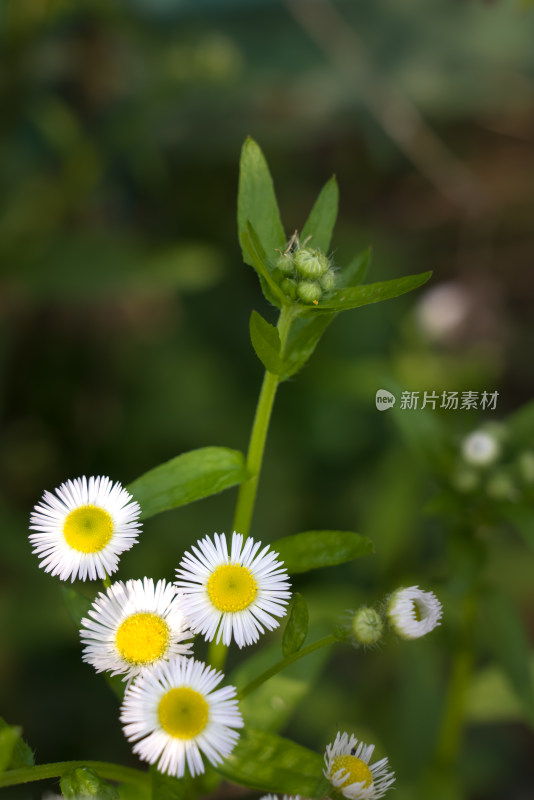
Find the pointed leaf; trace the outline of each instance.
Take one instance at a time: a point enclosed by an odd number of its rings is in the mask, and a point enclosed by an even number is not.
[[[0,773],[4,768],[15,769],[23,768],[34,764],[34,759],[33,752],[26,742],[21,737],[21,729],[16,726],[9,726],[4,719],[0,717],[0,735],[8,728],[13,734],[6,734],[4,740],[4,749],[7,741],[7,749],[3,750],[0,744]],[[6,765],[2,768],[2,764],[9,748],[13,735],[15,740],[10,759]]]
[[[328,531],[312,531],[300,533],[275,540],[272,544],[273,549],[277,551],[287,570],[291,575],[323,567],[334,566],[374,552],[373,545],[369,539],[356,532]]]
[[[366,279],[370,264],[372,252],[371,248],[369,247],[354,258],[336,277],[336,285],[339,289],[347,287],[353,287],[362,284]]]
[[[266,792],[297,794],[310,798],[320,798],[324,796],[322,776],[323,760],[321,755],[277,735],[253,729],[248,726],[242,730],[238,743],[232,753],[216,770],[225,778],[235,783]]]
[[[481,627],[481,633],[486,645],[503,671],[520,701],[526,717],[532,727],[534,727],[534,682],[530,667],[530,651],[528,638],[516,610],[508,598],[495,592],[486,592],[482,606],[484,614]]]
[[[301,594],[296,592],[293,596],[289,613],[289,617],[283,634],[282,645],[282,650],[284,658],[300,650],[306,638],[308,629],[309,618],[309,614],[307,606]]]
[[[283,371],[284,364],[280,356],[281,343],[278,331],[276,327],[270,324],[257,312],[253,311],[250,318],[250,333],[251,341],[257,356],[268,371],[275,375],[280,375]]]
[[[303,228],[300,237],[300,241],[303,242],[310,236],[310,247],[320,250],[326,254],[330,246],[333,229],[337,218],[339,193],[336,179],[334,175],[325,185],[321,191]]]
[[[281,221],[272,180],[267,163],[260,148],[256,142],[249,137],[244,143],[241,154],[238,193],[238,206],[237,210],[239,239],[247,232],[247,222],[251,223],[256,231],[263,248],[269,259],[274,259],[277,248],[284,249],[286,238]],[[250,259],[250,254],[243,247],[243,258],[248,265],[255,266]]]
[[[141,518],[146,519],[165,510],[179,507],[214,494],[243,482],[248,476],[245,466],[245,459],[241,452],[222,447],[205,447],[182,454],[171,460],[156,467],[131,483],[127,489],[140,504],[142,511]]]
[[[327,314],[325,313],[312,318],[298,319],[294,325],[295,333],[290,339],[284,355],[284,366],[281,375],[284,380],[294,375],[304,366],[311,356],[327,328],[335,317],[335,313]]]
[[[13,756],[16,744],[20,737],[21,729],[13,726],[6,725],[0,729],[0,774],[4,772],[10,766]]]
[[[429,272],[408,276],[398,279],[360,286],[350,287],[334,290],[317,306],[307,309],[308,313],[314,313],[328,311],[343,311],[394,298],[411,291],[419,287],[428,281],[433,272]]]

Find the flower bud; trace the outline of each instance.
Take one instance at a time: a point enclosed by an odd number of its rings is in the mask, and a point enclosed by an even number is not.
[[[320,287],[316,282],[304,281],[298,284],[297,291],[298,297],[303,303],[310,304],[316,303],[322,297],[322,291]]]
[[[331,292],[335,287],[335,273],[333,269],[328,269],[328,271],[321,276],[319,282],[322,288],[326,292]]]
[[[295,267],[292,253],[280,253],[275,265],[275,268],[285,275],[289,275],[293,274]]]
[[[297,285],[296,281],[291,278],[284,278],[280,285],[282,290],[290,299],[295,300],[297,297]]]
[[[299,248],[294,255],[294,262],[295,268],[300,275],[305,278],[314,279],[319,278],[327,272],[329,268],[328,259],[325,254],[318,250],[314,250],[307,248]]]
[[[379,641],[382,637],[384,625],[381,615],[375,610],[369,607],[361,607],[354,615],[351,624],[352,633],[357,641],[364,645],[372,645]]]

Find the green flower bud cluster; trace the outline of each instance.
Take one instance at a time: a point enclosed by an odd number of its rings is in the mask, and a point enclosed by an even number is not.
[[[293,250],[290,243],[286,251],[280,254],[276,262],[273,275],[286,295],[293,301],[311,305],[317,304],[325,292],[331,292],[335,286],[335,274],[326,255],[319,250],[303,246],[298,246]]]

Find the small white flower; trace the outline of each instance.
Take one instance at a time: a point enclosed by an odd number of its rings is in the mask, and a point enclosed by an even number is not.
[[[88,612],[89,618],[82,619],[81,639],[84,644],[83,660],[93,665],[97,672],[110,671],[112,675],[124,674],[126,680],[175,656],[190,654],[191,643],[183,643],[193,635],[188,629],[177,588],[161,579],[155,586],[153,580],[146,577],[142,580],[130,580],[125,583],[116,582],[104,592],[99,593]]]
[[[53,494],[47,491],[31,513],[30,528],[39,532],[30,534],[29,538],[33,545],[33,552],[38,554],[42,568],[63,580],[80,578],[93,580],[102,579],[116,571],[120,554],[130,549],[137,540],[140,527],[139,516],[141,512],[139,505],[119,483],[114,483],[107,477],[90,477],[88,481],[85,477],[63,483]]]
[[[389,624],[398,635],[406,639],[415,639],[425,635],[439,625],[442,614],[442,606],[440,602],[432,592],[424,591],[415,586],[407,588],[399,588],[390,597],[387,609],[387,616]]]
[[[481,430],[473,432],[464,439],[461,446],[463,458],[470,464],[474,466],[488,466],[496,461],[500,453],[500,445],[497,439],[486,431]]]
[[[279,800],[277,795],[267,794],[269,795],[265,795],[259,800]],[[299,795],[295,796],[283,795],[283,796],[282,800],[300,800],[300,796]]]
[[[279,625],[278,617],[284,617],[290,593],[287,574],[281,562],[277,561],[277,554],[267,546],[258,552],[262,544],[249,537],[243,545],[243,535],[233,532],[230,554],[225,535],[214,534],[213,541],[207,536],[192,547],[193,554],[185,553],[177,572],[177,585],[184,595],[183,606],[192,630],[203,634],[207,641],[214,640],[229,645],[233,637],[240,648],[256,642],[265,628],[272,630]]]
[[[369,763],[374,750],[374,745],[367,745],[362,742],[358,743],[358,739],[353,735],[338,732],[335,741],[327,746],[325,754],[325,766],[324,775],[341,794],[350,800],[372,800],[383,797],[395,780],[395,776],[393,772],[388,771],[388,759],[384,758],[371,765]]]
[[[237,704],[235,687],[227,686],[216,690],[224,675],[209,666],[192,658],[179,657],[163,663],[137,677],[127,690],[122,704],[120,717],[126,737],[136,743],[133,748],[140,758],[151,764],[156,763],[159,771],[178,777],[184,776],[186,763],[191,776],[204,773],[201,750],[213,765],[217,765],[231,753],[239,737],[235,729],[244,726]]]

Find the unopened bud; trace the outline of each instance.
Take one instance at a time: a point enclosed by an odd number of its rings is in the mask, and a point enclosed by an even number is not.
[[[353,634],[357,641],[364,645],[372,645],[379,641],[382,637],[384,625],[381,615],[375,610],[369,607],[361,607],[354,615],[351,625]]]
[[[296,281],[291,278],[284,278],[280,285],[282,290],[290,299],[295,300],[297,296],[297,285]]]
[[[293,255],[290,253],[281,253],[276,262],[275,268],[281,271],[285,275],[290,275],[294,272],[295,266],[294,268]]]
[[[297,292],[300,300],[304,303],[309,304],[313,304],[318,302],[322,295],[322,291],[320,287],[316,282],[304,281],[298,284]]]
[[[294,255],[294,264],[297,271],[303,278],[318,279],[328,271],[329,267],[328,259],[325,254],[318,250],[314,250],[307,248],[299,248]]]
[[[335,275],[334,270],[330,269],[320,278],[319,282],[322,288],[326,292],[331,292],[335,287]]]

